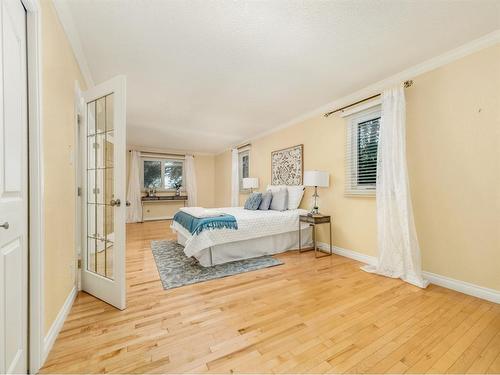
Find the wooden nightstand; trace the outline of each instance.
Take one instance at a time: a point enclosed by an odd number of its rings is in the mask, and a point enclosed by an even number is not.
[[[299,215],[299,252],[304,252],[314,250],[315,252],[315,257],[318,258],[325,256],[332,256],[332,241],[331,220],[331,216],[321,215],[307,216],[309,215]],[[327,222],[329,225],[329,231],[330,239],[329,243],[330,247],[330,254],[326,253],[325,255],[317,256],[316,235],[316,225],[321,224],[326,224]],[[309,223],[309,225],[313,227],[313,247],[311,248],[302,249],[301,244],[301,223]]]

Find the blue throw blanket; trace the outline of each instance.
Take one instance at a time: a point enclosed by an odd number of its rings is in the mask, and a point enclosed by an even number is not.
[[[205,230],[218,229],[222,229],[224,228],[238,230],[237,222],[234,216],[227,214],[221,216],[217,216],[204,218],[197,218],[186,213],[181,210],[174,215],[173,220],[177,222],[181,225],[193,235],[198,234]]]

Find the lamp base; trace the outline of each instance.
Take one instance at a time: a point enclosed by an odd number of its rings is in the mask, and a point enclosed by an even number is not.
[[[315,186],[315,191],[312,197],[314,198],[314,202],[310,211],[307,215],[310,216],[319,216],[321,215],[319,211],[318,202],[319,194],[318,196],[317,190],[317,186]]]
[[[313,217],[316,216],[322,216],[321,212],[320,214],[318,207],[311,209],[311,211],[307,213],[307,216]]]

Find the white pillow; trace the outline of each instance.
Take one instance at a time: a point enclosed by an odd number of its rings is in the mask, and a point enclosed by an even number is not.
[[[278,191],[281,189],[286,188],[286,185],[267,185],[267,189],[265,190],[270,190],[271,192]]]
[[[267,190],[274,192],[284,188],[288,189],[288,209],[293,210],[298,208],[301,202],[305,189],[303,185],[292,186],[280,185],[268,185]]]
[[[282,189],[272,191],[272,198],[270,208],[272,210],[280,211],[284,211],[288,209],[288,190],[285,188],[280,188]]]
[[[303,197],[305,188],[301,185],[297,185],[299,186],[287,186],[288,194],[288,208],[289,210],[293,210],[298,209],[299,206]]]

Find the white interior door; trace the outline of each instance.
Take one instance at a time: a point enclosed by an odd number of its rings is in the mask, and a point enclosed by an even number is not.
[[[27,226],[28,192],[27,167],[28,163],[27,152],[27,87],[26,56],[26,12],[20,0],[1,0],[1,28],[0,93],[0,243],[0,373],[25,373],[27,369],[27,323],[28,315],[27,306],[28,286],[27,281],[28,243]]]
[[[126,102],[126,86],[125,77],[120,76],[92,88],[84,93],[85,111],[85,146],[84,167],[83,186],[84,208],[82,280],[82,289],[87,292],[120,309],[124,309],[126,305],[125,258],[125,219],[126,177],[125,168],[126,146],[125,142]]]

